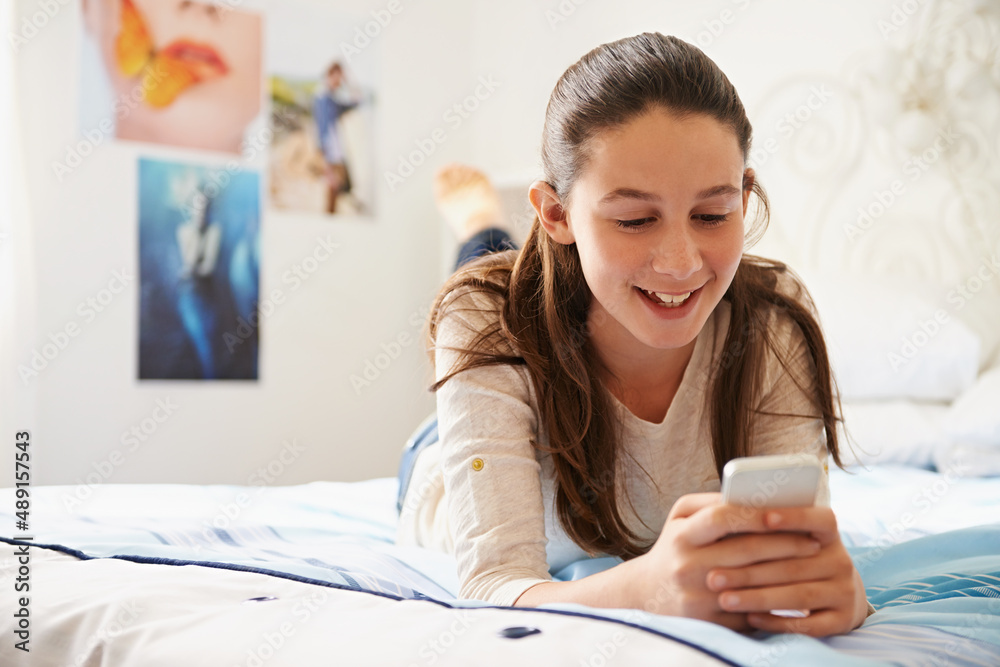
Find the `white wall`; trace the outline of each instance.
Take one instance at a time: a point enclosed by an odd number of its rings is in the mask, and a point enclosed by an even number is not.
[[[434,407],[421,331],[411,320],[426,309],[450,262],[453,243],[435,216],[429,188],[434,167],[454,159],[479,163],[502,183],[522,188],[538,171],[538,148],[547,97],[562,70],[597,44],[651,29],[700,43],[732,79],[753,115],[763,115],[774,89],[798,76],[804,84],[841,77],[853,52],[885,43],[875,22],[891,13],[891,2],[714,1],[701,3],[655,0],[533,1],[400,0],[403,9],[376,39],[380,62],[376,163],[380,175],[443,123],[443,112],[472,93],[481,77],[501,83],[461,127],[447,130],[447,138],[430,159],[393,193],[379,179],[377,221],[335,223],[263,210],[261,294],[267,294],[287,268],[312,252],[317,236],[330,234],[341,246],[338,253],[263,324],[259,381],[255,383],[138,382],[137,378],[137,282],[119,296],[27,387],[13,369],[77,315],[77,303],[103,289],[115,270],[137,271],[136,159],[142,150],[126,143],[102,146],[64,184],[57,183],[50,166],[76,138],[79,18],[75,2],[59,12],[17,55],[18,101],[26,163],[30,225],[15,237],[17,252],[33,260],[32,274],[18,274],[16,310],[25,325],[13,331],[13,359],[4,360],[8,387],[23,401],[14,414],[4,405],[4,433],[30,427],[35,445],[35,483],[73,485],[104,464],[127,430],[149,418],[158,400],[170,400],[179,407],[144,444],[114,467],[106,482],[246,483],[257,468],[277,459],[286,441],[296,440],[305,450],[274,481],[280,484],[393,475],[400,446],[414,426]],[[415,340],[359,394],[349,380],[402,333]],[[774,252],[804,262],[810,259],[786,230]],[[767,184],[773,199],[793,195],[794,181],[781,182],[775,175]],[[363,15],[388,3],[354,0],[336,5]],[[22,15],[37,11],[35,0],[17,0]],[[758,137],[774,133],[771,120],[757,127]],[[12,468],[4,454],[0,471]]]
[[[114,450],[123,450],[124,462],[115,467],[107,482],[245,483],[257,468],[278,458],[286,441],[295,441],[305,449],[275,482],[288,485],[317,479],[349,480],[393,474],[404,438],[433,408],[421,327],[412,325],[413,314],[424,312],[441,278],[440,228],[430,195],[432,167],[425,165],[392,194],[380,187],[377,221],[336,221],[265,211],[262,223],[261,295],[281,286],[288,298],[262,326],[259,382],[139,382],[137,378],[138,291],[135,281],[90,323],[77,314],[77,304],[104,288],[116,269],[137,273],[136,156],[185,157],[191,153],[123,143],[102,146],[60,185],[50,167],[76,139],[79,32],[77,3],[70,3],[20,50],[17,64],[31,214],[34,273],[17,277],[24,313],[34,304],[38,316],[17,343],[13,364],[27,364],[31,353],[73,320],[82,330],[36,379],[14,385],[15,393],[34,392],[34,418],[23,412],[4,415],[11,428],[31,428],[35,445],[34,482],[41,484],[73,484],[104,463]],[[461,97],[472,84],[466,60],[452,56],[469,48],[461,26],[469,23],[468,11],[456,2],[445,12],[405,2],[405,7],[371,48],[379,48],[383,69],[378,102],[378,163],[392,165],[421,131],[441,125],[442,101]],[[339,252],[295,292],[281,283],[280,275],[314,251],[317,237],[329,235],[340,245]],[[135,452],[124,452],[121,435],[151,416],[158,400],[171,400],[178,408]],[[414,342],[358,394],[349,380],[403,333]],[[434,162],[467,157],[471,126],[457,129],[435,155]],[[363,15],[383,3],[339,3]],[[449,44],[429,37],[441,32],[443,24],[450,29]],[[413,76],[414,53],[424,70],[433,77]],[[18,2],[23,14],[37,10],[34,1]],[[32,283],[36,287],[37,303],[29,302]]]

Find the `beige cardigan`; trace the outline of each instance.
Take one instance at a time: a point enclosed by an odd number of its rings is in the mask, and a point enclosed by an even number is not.
[[[566,535],[554,511],[555,490],[551,458],[534,447],[532,442],[546,442],[539,423],[536,396],[526,368],[504,365],[467,370],[450,379],[436,394],[440,441],[427,447],[417,459],[400,518],[397,543],[438,548],[455,554],[462,596],[499,605],[512,605],[525,590],[587,554]],[[619,457],[619,490],[627,491],[631,504],[620,498],[624,518],[637,535],[651,543],[656,539],[674,502],[684,494],[721,489],[713,458],[707,394],[710,369],[719,365],[730,316],[729,304],[723,300],[708,319],[697,340],[682,381],[662,423],[645,422],[614,400],[623,420],[622,443],[626,455]],[[826,463],[826,441],[819,414],[772,353],[768,352],[759,409],[766,413],[804,417],[759,416],[755,433],[757,454],[812,452]],[[484,295],[466,293],[456,297],[439,324],[435,364],[437,378],[443,377],[457,361],[457,353],[445,348],[467,346],[474,334],[499,315]],[[770,323],[773,338],[802,387],[811,387],[815,375],[801,330],[786,316],[771,312]],[[824,474],[816,503],[829,504],[828,478]],[[783,289],[799,293],[799,284],[783,277]],[[478,314],[465,309],[470,305],[487,310]]]

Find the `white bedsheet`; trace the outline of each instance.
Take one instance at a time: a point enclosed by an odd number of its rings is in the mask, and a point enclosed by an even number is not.
[[[983,609],[1000,611],[1000,597],[957,598],[939,584],[932,594],[941,600],[910,604],[893,591],[895,564],[907,561],[890,545],[928,534],[997,520],[1000,480],[962,479],[921,470],[877,468],[852,475],[834,469],[831,474],[832,501],[848,544],[884,547],[867,565],[887,586],[878,587],[887,603],[885,615],[875,614],[859,631],[820,642],[801,636],[745,637],[708,623],[629,610],[598,610],[575,605],[554,605],[542,610],[499,609],[451,599],[456,587],[453,561],[445,554],[393,546],[395,479],[383,479],[354,484],[321,483],[274,488],[162,485],[96,487],[86,500],[76,505],[72,487],[45,487],[32,490],[35,543],[59,543],[100,559],[82,560],[50,549],[32,548],[32,655],[13,650],[11,614],[0,620],[0,665],[245,665],[249,667],[324,664],[367,665],[613,665],[666,664],[811,665],[999,665],[1000,612],[973,628]],[[18,567],[8,547],[0,547],[0,587],[10,590]],[[535,627],[542,632],[514,640],[498,635],[505,627]],[[984,534],[990,576],[998,575],[993,537]],[[11,489],[0,489],[0,521],[14,525],[2,509],[14,505]],[[978,543],[958,537],[947,542],[960,552]],[[448,604],[401,598],[428,593]],[[892,529],[908,512],[914,519],[897,534]],[[953,553],[948,567],[969,569]],[[215,566],[177,564],[192,560],[214,562]],[[107,558],[116,554],[148,562]],[[967,591],[983,583],[965,580]]]
[[[1000,477],[987,478],[961,477],[967,471],[960,463],[941,473],[899,465],[879,465],[868,468],[850,467],[845,471],[830,467],[831,504],[837,516],[839,528],[846,545],[885,547],[923,536],[1000,521]]]

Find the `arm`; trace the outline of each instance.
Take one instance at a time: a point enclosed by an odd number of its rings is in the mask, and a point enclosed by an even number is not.
[[[495,604],[511,605],[527,587],[549,579],[541,482],[533,445],[537,425],[526,377],[520,370],[506,365],[467,370],[451,378],[436,392],[447,515],[461,584],[460,597],[482,599]],[[479,315],[457,309],[477,305],[473,296],[465,295],[458,304],[453,304],[438,326],[435,357],[436,377],[441,378],[455,366],[459,354],[447,347],[466,347],[485,322]]]
[[[355,109],[361,104],[362,98],[357,92],[352,90],[354,100],[337,102],[340,108],[338,116]]]
[[[773,530],[765,523],[766,511],[723,505],[719,493],[686,494],[675,503],[660,536],[649,552],[605,571],[577,581],[540,584],[527,590],[518,601],[518,606],[534,606],[551,602],[574,602],[592,606],[639,609],[655,613],[706,620],[740,631],[752,629],[745,613],[723,609],[718,603],[718,594],[706,585],[707,573],[714,568],[743,566],[762,561],[796,559],[814,554],[818,547],[813,539],[802,534],[788,533],[762,535]]]
[[[643,579],[638,560],[631,560],[604,571],[578,580],[562,582],[551,581],[539,583],[526,590],[515,602],[515,606],[532,607],[550,603],[577,603],[593,607],[610,608],[643,608],[636,602],[642,598],[639,584]]]
[[[534,606],[551,602],[573,602],[595,606],[619,608],[633,606],[632,584],[641,580],[633,561],[577,581],[553,582],[548,572],[541,480],[532,444],[537,430],[537,416],[532,405],[530,382],[524,371],[504,365],[463,371],[438,389],[437,403],[448,513],[461,584],[460,596],[481,599],[501,605]],[[439,326],[435,363],[437,378],[443,377],[458,361],[458,354],[443,347],[465,347],[484,323],[474,316],[462,317],[452,312]],[[463,297],[461,306],[475,306],[471,297]]]

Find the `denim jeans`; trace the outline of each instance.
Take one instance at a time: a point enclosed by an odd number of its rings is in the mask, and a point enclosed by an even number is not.
[[[456,263],[456,270],[469,261],[483,255],[506,250],[517,249],[517,245],[512,238],[505,230],[497,228],[489,228],[479,232],[464,243],[459,251]]]
[[[439,441],[436,415],[430,415],[413,433],[405,445],[398,472],[398,480],[397,511],[401,511],[405,495],[409,486],[414,465],[419,454],[426,447]],[[504,230],[497,228],[490,228],[479,232],[464,243],[459,251],[456,263],[456,270],[464,264],[480,256],[495,252],[519,248],[511,236]]]

